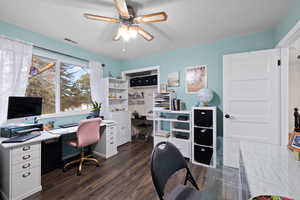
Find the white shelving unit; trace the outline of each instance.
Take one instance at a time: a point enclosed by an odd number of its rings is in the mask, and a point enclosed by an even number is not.
[[[194,107],[192,110],[192,160],[193,164],[202,165],[202,166],[211,167],[215,168],[217,160],[217,141],[216,134],[217,136],[216,115],[216,107]]]
[[[112,78],[107,77],[101,80],[101,91],[99,91],[101,96],[102,108],[101,115],[104,115],[105,119],[112,120],[116,122],[116,137],[117,147],[128,142],[131,141],[131,125],[130,114],[128,111],[128,85],[129,85],[127,80]]]
[[[191,159],[192,158],[191,151],[191,138],[192,132],[191,115],[191,111],[176,111],[157,109],[154,108],[153,113],[154,119],[153,128],[154,132],[153,136],[154,140],[154,146],[160,142],[165,141],[167,141],[173,144],[180,150],[184,157]],[[160,136],[157,134],[162,131],[166,132],[165,131],[169,132],[169,136],[168,137]],[[187,116],[189,120],[178,120],[177,117],[180,116]],[[184,135],[188,137],[186,138],[179,138],[178,135]],[[164,116],[166,117],[161,117]]]
[[[154,96],[153,106],[154,110],[170,110],[171,108],[171,93],[156,93],[155,91]]]
[[[101,82],[102,89],[100,93],[101,97],[102,105],[102,114],[105,116],[112,112],[128,111],[128,81],[120,79],[110,78],[103,78]]]

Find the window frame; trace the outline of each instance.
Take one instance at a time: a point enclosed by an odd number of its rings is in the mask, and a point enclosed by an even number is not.
[[[53,117],[57,117],[57,116],[61,117],[73,115],[86,114],[90,112],[90,109],[84,110],[70,111],[66,111],[62,112],[60,108],[61,108],[60,100],[61,96],[60,89],[60,69],[61,63],[69,64],[78,66],[80,67],[89,69],[88,64],[85,64],[71,60],[65,59],[60,58],[53,55],[44,54],[40,53],[33,53],[31,57],[36,56],[48,59],[50,59],[56,62],[55,69],[55,113],[43,114],[42,113],[41,117],[46,117],[48,118]]]

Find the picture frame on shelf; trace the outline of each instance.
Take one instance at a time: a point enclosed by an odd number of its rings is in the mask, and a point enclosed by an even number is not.
[[[186,76],[185,85],[185,90],[187,94],[196,94],[198,93],[200,89],[208,87],[207,86],[207,66],[205,65],[197,65],[199,66],[187,67],[185,71]]]

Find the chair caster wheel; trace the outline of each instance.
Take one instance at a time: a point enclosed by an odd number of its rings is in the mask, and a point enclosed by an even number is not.
[[[66,170],[68,169],[64,168],[62,170],[64,173],[68,171]]]
[[[81,172],[77,172],[77,176],[81,176]]]
[[[101,166],[98,164],[95,166],[98,168]]]

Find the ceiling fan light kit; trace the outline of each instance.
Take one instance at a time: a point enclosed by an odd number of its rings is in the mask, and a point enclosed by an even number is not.
[[[118,31],[117,35],[119,35],[118,38],[119,40],[122,37],[124,41],[129,41],[131,39],[135,39],[137,37],[138,31],[137,26],[133,26],[121,25]]]
[[[168,17],[166,13],[164,12],[159,12],[140,16],[136,16],[133,7],[127,5],[125,0],[114,0],[115,6],[117,10],[119,15],[119,19],[115,18],[96,15],[90,14],[85,13],[84,16],[88,19],[108,22],[115,23],[120,23],[120,25],[117,33],[113,38],[114,41],[117,41],[121,39],[121,37],[124,41],[128,41],[131,39],[135,39],[138,35],[142,36],[145,40],[150,41],[154,39],[154,36],[149,33],[139,26],[139,24],[146,24],[166,21]]]

